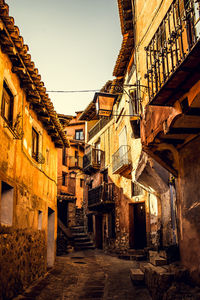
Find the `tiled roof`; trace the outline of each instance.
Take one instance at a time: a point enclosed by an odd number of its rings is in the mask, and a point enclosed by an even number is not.
[[[118,0],[119,18],[120,16],[121,31],[123,35],[127,33],[128,32],[133,31],[133,16],[131,0]]]
[[[41,80],[41,76],[38,71],[33,61],[31,61],[31,56],[28,52],[29,50],[28,46],[24,44],[23,38],[20,34],[19,28],[15,25],[13,17],[9,16],[9,7],[4,0],[0,0],[0,43],[2,51],[3,52],[8,55],[13,65],[12,72],[16,73],[20,79],[20,83],[23,88],[26,92],[27,96],[27,101],[32,105],[32,109],[37,113],[38,119],[42,122],[48,133],[51,137],[56,147],[63,147],[63,145],[69,148],[69,142],[63,130],[63,128],[59,120],[58,116],[50,99],[47,93],[44,84]]]
[[[133,20],[133,12],[132,7],[131,0],[118,0],[119,18],[120,16],[121,29],[123,37],[123,39],[120,51],[114,68],[113,75],[117,77],[125,75],[126,71],[132,52],[134,48],[134,41]]]
[[[130,59],[133,50],[134,44],[134,40],[132,34],[128,33],[123,36],[123,39],[120,51],[114,68],[113,75],[114,76],[118,77],[120,76],[124,76]]]

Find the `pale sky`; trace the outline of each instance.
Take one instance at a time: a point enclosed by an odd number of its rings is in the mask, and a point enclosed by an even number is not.
[[[14,17],[15,23],[19,28],[25,42],[29,47],[29,52],[32,58],[41,75],[47,90],[91,90],[99,89],[109,80],[113,78],[112,74],[121,45],[122,38],[117,5],[117,0],[21,0],[7,0],[10,10],[10,15]],[[93,98],[94,92],[90,93],[48,93],[51,99],[57,112],[61,113],[74,115],[76,111],[84,110],[88,104]]]

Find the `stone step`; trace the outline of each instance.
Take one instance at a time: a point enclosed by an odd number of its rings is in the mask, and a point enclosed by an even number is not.
[[[159,256],[157,256],[153,257],[155,256],[151,257],[150,256],[149,260],[152,265],[157,266],[163,266],[167,264],[167,260],[166,259]]]
[[[93,245],[88,246],[90,245],[86,246],[75,246],[75,250],[90,250],[88,249],[93,250],[95,249],[95,246]]]
[[[92,246],[93,246],[93,242],[91,241],[88,241],[84,242],[77,242],[74,244],[78,247]]]
[[[74,226],[70,227],[72,233],[77,232],[81,233],[85,231],[85,230],[84,226]]]
[[[85,238],[89,236],[85,233],[73,233],[72,235],[74,240],[75,239],[78,238],[76,239],[81,238]]]
[[[131,268],[130,271],[130,276],[133,283],[138,285],[139,284],[143,284],[144,282],[144,273],[140,270],[142,269]]]
[[[128,254],[133,255],[145,255],[145,251],[142,249],[129,249],[128,252]]]
[[[140,261],[145,261],[146,259],[146,255],[132,255],[131,258],[131,260]]]
[[[85,242],[90,241],[90,239],[87,235],[83,237],[74,237],[74,241],[77,242]]]
[[[119,259],[130,260],[141,261],[146,260],[146,255],[135,255],[137,254],[133,255],[125,254],[121,255],[121,253],[118,257]]]

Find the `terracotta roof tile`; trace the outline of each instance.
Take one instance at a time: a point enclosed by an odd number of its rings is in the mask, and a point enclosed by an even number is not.
[[[9,15],[9,7],[4,0],[0,0],[0,42],[3,52],[7,54],[12,62],[17,61],[19,67],[15,67],[14,69],[27,92],[28,96],[26,101],[30,101],[33,105],[33,110],[35,110],[34,106],[37,104],[38,107],[45,108],[47,114],[50,118],[50,123],[45,125],[46,128],[53,125],[58,133],[56,140],[54,135],[54,142],[57,147],[61,147],[64,145],[69,148],[69,141],[64,133],[63,128],[60,122],[57,114],[54,109],[54,107],[47,93],[44,84],[41,80],[41,76],[35,66],[34,62],[31,61],[31,56],[28,52],[29,48],[24,42],[23,38],[20,34],[20,30],[14,23],[14,18]],[[33,96],[35,100],[34,103],[32,101]],[[36,111],[37,115],[39,113]],[[49,133],[50,137],[52,135]]]

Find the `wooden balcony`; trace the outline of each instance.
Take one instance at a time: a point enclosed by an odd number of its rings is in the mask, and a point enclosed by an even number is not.
[[[199,6],[199,2],[194,0],[182,1],[178,0],[174,0],[153,37],[146,49],[146,56],[147,72],[145,76],[148,82],[149,98],[149,105],[168,106],[172,106],[174,102],[190,89],[200,78],[199,76],[200,60],[200,29]]]
[[[113,174],[120,174],[125,177],[130,178],[131,178],[131,170],[132,166],[131,159],[130,146],[126,145],[122,145],[112,156],[112,170]]]
[[[83,170],[85,174],[90,174],[93,172],[95,172],[103,168],[104,168],[105,164],[105,155],[104,151],[103,151],[99,149],[92,148],[88,153],[84,155],[83,160]]]
[[[93,138],[91,137],[94,137],[103,127],[107,125],[110,120],[110,118],[103,118],[99,120],[91,129],[88,134],[88,138],[89,140]]]
[[[69,156],[69,168],[72,169],[72,168],[75,169],[82,169],[83,167],[83,157],[78,156],[78,157],[73,156]]]
[[[88,191],[88,206],[89,210],[106,211],[107,211],[113,208],[114,202],[114,184],[112,183],[106,183],[104,182],[103,184],[96,187]]]

